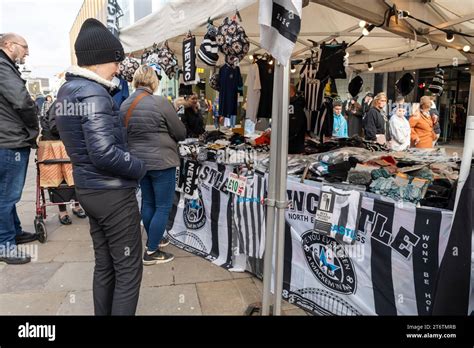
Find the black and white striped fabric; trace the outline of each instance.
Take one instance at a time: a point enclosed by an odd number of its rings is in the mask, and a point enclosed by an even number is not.
[[[416,207],[411,204],[400,204],[372,198],[363,195],[357,229],[356,244],[344,245],[331,237],[314,232],[314,219],[318,206],[320,187],[312,186],[289,180],[287,188],[288,201],[292,202],[286,213],[283,298],[316,315],[433,315],[435,284],[442,260],[447,248],[453,216],[451,211]],[[204,161],[199,174],[199,200],[185,200],[183,193],[177,193],[167,230],[171,241],[175,245],[224,267],[236,271],[248,271],[261,277],[263,273],[263,258],[265,239],[265,208],[260,199],[265,196],[267,183],[263,175],[256,174],[248,179],[244,197],[240,198],[226,192],[226,180],[233,168]]]
[[[219,48],[216,39],[216,35],[214,31],[207,31],[209,32],[205,35],[198,52],[198,57],[206,64],[210,66],[215,66],[219,58],[218,53]]]
[[[184,193],[177,192],[167,228],[168,236],[173,244],[185,250],[205,258],[220,266],[231,267],[232,217],[232,197],[225,191],[225,179],[230,173],[229,167],[208,162],[204,162],[200,168],[199,177],[199,199],[195,200],[185,199]]]
[[[312,219],[319,199],[320,189],[295,182],[288,182],[288,197],[293,203],[286,215],[286,231],[284,285],[283,297],[291,302],[315,313],[325,315],[430,315],[433,309],[434,297],[434,287],[442,257],[446,250],[453,215],[450,211],[416,208],[412,205],[402,205],[365,197],[362,200],[361,215],[359,221],[357,243],[351,246],[343,245],[333,239],[314,232]]]
[[[234,231],[232,247],[234,253],[233,268],[241,270],[246,270],[255,274],[260,275],[263,268],[263,256],[265,244],[265,235],[266,211],[264,203],[266,192],[266,180],[265,176],[259,173],[253,173],[252,176],[248,176],[244,196],[233,195],[233,211]]]
[[[321,104],[324,87],[318,79],[316,79],[317,67],[312,63],[311,59],[307,59],[300,71],[300,77],[301,79],[299,83],[298,90],[304,95],[306,102],[306,109],[309,111],[316,111]]]

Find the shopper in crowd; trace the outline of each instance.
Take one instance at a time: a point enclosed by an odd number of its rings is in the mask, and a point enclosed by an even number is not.
[[[296,88],[294,85],[290,85],[290,98],[289,121],[289,130],[288,153],[291,154],[299,154],[304,153],[305,147],[305,138],[307,126],[307,120],[306,115],[304,109],[305,105],[305,101],[304,97],[296,95]]]
[[[390,133],[389,128],[388,119],[385,113],[386,104],[387,104],[387,96],[383,92],[376,95],[372,102],[372,106],[369,110],[365,116],[363,121],[365,136],[366,140],[375,141],[381,144],[386,144],[390,139]]]
[[[347,103],[345,111],[345,115],[348,123],[348,136],[352,137],[353,136],[362,136],[362,109],[361,105],[357,102],[357,98],[351,98]]]
[[[219,129],[220,122],[219,107],[219,99],[217,96],[213,104],[212,105],[212,110],[214,125],[216,129]]]
[[[50,109],[53,103],[53,99],[51,95],[47,95],[43,104],[41,108],[40,116],[43,117],[47,116],[48,112]]]
[[[171,262],[175,256],[160,250],[170,242],[163,237],[174,197],[176,177],[176,169],[180,164],[177,142],[184,140],[186,136],[186,128],[180,120],[174,108],[167,98],[153,95],[158,88],[159,81],[152,68],[145,65],[140,67],[135,73],[132,86],[137,90],[121,105],[121,116],[127,128],[128,138],[128,144],[132,155],[142,159],[146,165],[147,173],[140,183],[142,199],[142,220],[148,236],[147,247],[143,257],[143,264],[150,265]]]
[[[205,129],[203,117],[201,116],[198,98],[197,94],[193,94],[184,99],[183,104],[185,108],[184,115],[181,116],[181,120],[185,126],[187,134],[187,138],[197,138],[205,132]]]
[[[436,137],[434,130],[433,120],[430,113],[431,105],[431,98],[428,96],[423,96],[420,100],[420,104],[419,111],[411,116],[409,121],[411,128],[411,137],[412,145],[417,148],[432,148]]]
[[[430,114],[432,118],[433,124],[433,129],[436,135],[436,137],[434,141],[433,142],[433,147],[435,146],[439,139],[441,133],[441,129],[439,120],[440,118],[440,114],[437,108],[436,103],[436,96],[432,95],[431,98]]]
[[[405,116],[406,110],[404,107],[400,107],[394,115],[390,119],[390,125],[391,141],[390,145],[392,150],[397,151],[403,151],[409,148],[410,144],[410,136],[411,130],[409,122]]]
[[[56,114],[56,122],[59,133],[72,162],[76,193],[79,201],[89,217],[90,229],[95,255],[95,266],[93,284],[94,310],[96,315],[135,315],[143,270],[142,257],[142,244],[140,222],[141,218],[135,194],[139,181],[146,173],[145,163],[129,153],[126,141],[126,131],[120,118],[118,108],[111,95],[115,87],[112,81],[119,69],[119,62],[125,58],[123,47],[118,39],[98,20],[90,18],[83,23],[74,45],[78,66],[71,67],[66,74],[66,81],[58,92],[57,103],[73,106],[64,108],[52,108]]]
[[[56,114],[52,108],[54,108],[54,102],[49,106],[47,111],[45,111],[45,106],[48,102],[48,97],[49,97],[52,102],[52,97],[48,95],[44,104],[42,112],[46,112],[46,114],[42,116],[40,120],[41,126],[41,141],[61,141],[60,136],[57,128],[56,121]],[[59,213],[58,217],[61,224],[66,225],[72,224],[72,220],[68,213],[66,204],[61,204],[57,207],[59,208]],[[72,210],[73,214],[79,218],[83,219],[87,217],[83,209],[81,208],[79,203],[75,203]],[[55,188],[51,188],[50,190],[54,195]],[[74,195],[71,199],[78,200]]]
[[[374,94],[372,93],[367,93],[363,100],[362,101],[361,107],[362,109],[362,116],[365,117],[365,116],[371,108],[374,96]]]
[[[20,201],[25,182],[31,148],[36,148],[36,140],[39,131],[37,106],[25,87],[25,83],[18,68],[17,64],[25,64],[25,58],[29,53],[28,45],[25,39],[17,34],[5,33],[0,39],[0,186],[0,262],[11,264],[24,264],[31,261],[31,257],[17,248],[17,244],[27,243],[36,240],[35,234],[23,231],[16,209],[16,204]]]
[[[403,96],[399,95],[396,99],[395,102],[392,106],[390,114],[390,118],[398,114],[400,108],[403,108],[405,111],[405,115],[406,119],[408,119],[410,114],[408,104],[405,103],[405,99]]]
[[[347,122],[343,114],[342,113],[342,104],[340,101],[336,101],[334,102],[333,103],[333,131],[332,136],[338,138],[347,138],[348,136],[348,129]]]

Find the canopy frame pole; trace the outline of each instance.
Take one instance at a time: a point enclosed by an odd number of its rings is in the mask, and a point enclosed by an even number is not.
[[[284,272],[285,222],[285,211],[288,205],[286,189],[287,187],[288,136],[289,116],[289,89],[290,67],[290,63],[288,60],[284,66],[279,65],[280,74],[275,82],[281,85],[279,89],[282,90],[281,97],[281,113],[277,123],[271,128],[278,133],[278,141],[275,145],[279,154],[280,159],[277,163],[277,169],[275,174],[277,175],[276,210],[276,245],[275,268],[275,303],[273,310],[273,315],[281,315],[282,296]]]
[[[266,203],[267,210],[266,223],[264,263],[263,282],[263,294],[261,315],[270,315],[270,307],[272,304],[272,296],[271,289],[273,269],[275,226],[275,211],[276,189],[277,182],[276,179],[277,165],[279,153],[277,147],[277,140],[270,143],[270,169],[268,177],[268,187]],[[278,64],[276,64],[274,75],[274,81],[272,105],[272,121],[273,125],[278,124],[280,117],[280,102],[281,100],[280,85],[274,82],[279,80],[280,73],[279,72]],[[274,133],[272,137],[276,140],[277,133]]]
[[[456,192],[455,203],[454,207],[453,214],[455,214],[458,206],[461,193],[463,187],[469,175],[471,167],[472,159],[474,152],[474,116],[468,116],[466,122],[466,127],[464,145],[462,158]]]

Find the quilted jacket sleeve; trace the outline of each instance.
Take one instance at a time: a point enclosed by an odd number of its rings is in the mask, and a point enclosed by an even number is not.
[[[140,160],[129,153],[116,146],[116,139],[113,130],[114,119],[113,114],[114,113],[111,100],[105,96],[97,95],[83,99],[84,105],[89,105],[93,106],[92,112],[87,116],[82,116],[82,129],[89,156],[93,164],[98,168],[126,178],[136,179],[140,179],[145,175],[146,171],[144,163]]]

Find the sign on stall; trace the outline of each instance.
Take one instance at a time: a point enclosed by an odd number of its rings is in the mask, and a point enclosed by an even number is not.
[[[240,196],[244,196],[245,194],[245,189],[247,181],[247,178],[243,176],[240,176],[234,173],[230,173],[227,185],[227,190],[231,193],[233,193]]]

